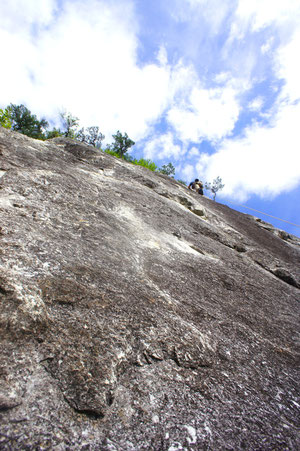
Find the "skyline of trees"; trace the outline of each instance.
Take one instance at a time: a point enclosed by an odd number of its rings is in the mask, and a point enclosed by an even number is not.
[[[52,139],[58,137],[65,137],[77,140],[119,157],[131,163],[143,166],[152,171],[161,173],[174,178],[176,169],[172,163],[164,164],[160,169],[153,161],[142,158],[138,160],[127,153],[135,144],[133,140],[129,138],[127,133],[122,134],[119,130],[112,137],[114,141],[110,144],[106,145],[105,149],[100,148],[106,136],[101,133],[99,126],[92,126],[79,128],[80,121],[78,117],[73,116],[70,112],[64,111],[59,114],[61,124],[61,128],[55,128],[49,129],[49,123],[44,117],[40,120],[24,105],[11,104],[4,109],[0,109],[0,125],[5,128],[19,132],[33,138],[43,140]],[[211,182],[205,183],[205,188],[213,194],[213,200],[215,200],[217,192],[223,189],[222,179],[219,176]],[[184,180],[180,180],[181,183],[186,184]]]

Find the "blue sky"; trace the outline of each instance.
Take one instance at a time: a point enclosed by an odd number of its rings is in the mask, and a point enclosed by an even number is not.
[[[300,2],[296,0],[104,0],[11,0],[0,5],[0,29],[2,69],[0,75],[0,107],[12,103],[24,103],[31,111],[57,125],[60,110],[66,110],[80,118],[82,126],[98,125],[109,143],[113,132],[119,129],[136,141],[133,152],[135,156],[153,159],[159,167],[171,161],[176,169],[176,177],[189,182],[196,177],[208,182],[221,175],[226,188],[216,196],[218,200],[246,213],[253,214],[300,237],[300,228],[236,206],[244,205],[300,225],[300,63]]]

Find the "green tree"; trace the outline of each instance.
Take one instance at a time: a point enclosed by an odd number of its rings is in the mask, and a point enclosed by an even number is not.
[[[107,148],[112,151],[118,154],[122,157],[123,157],[126,152],[136,143],[128,137],[127,133],[126,132],[123,136],[119,131],[114,135],[112,135],[114,139],[114,142],[109,146]]]
[[[184,180],[178,179],[177,181],[185,186],[187,186],[187,184]]]
[[[76,130],[79,124],[79,119],[68,112],[61,112],[60,115],[61,120],[64,132],[63,131],[63,136],[73,139],[77,138],[76,137]]]
[[[49,139],[55,138],[58,137],[64,136],[64,133],[59,129],[53,128],[55,129],[46,132],[46,138]]]
[[[174,176],[175,174],[175,168],[171,162],[170,161],[167,165],[163,165],[159,170],[160,173],[170,176]]]
[[[48,122],[44,119],[39,121],[36,116],[37,115],[32,114],[30,110],[25,106],[23,104],[19,105],[11,104],[8,108],[10,109],[11,115],[12,129],[33,138],[40,139],[46,139],[45,131],[48,126]]]
[[[76,135],[76,139],[80,141],[98,148],[100,148],[102,142],[105,138],[104,134],[101,133],[98,126],[90,126],[92,127],[88,127],[85,131],[85,128],[80,129]]]
[[[217,192],[223,189],[225,185],[225,184],[222,183],[222,181],[221,177],[218,176],[217,178],[212,181],[214,182],[205,183],[205,188],[213,193],[213,200],[215,201],[216,196]]]
[[[3,109],[0,109],[0,125],[5,128],[10,129],[12,126],[11,112],[10,107],[6,107],[3,111]]]

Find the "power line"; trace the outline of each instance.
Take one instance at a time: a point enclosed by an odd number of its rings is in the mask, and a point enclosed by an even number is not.
[[[258,210],[239,204],[234,203],[229,201],[226,201],[229,203],[233,205],[234,205],[248,209],[259,213],[270,217],[277,220],[284,222],[289,224],[300,228],[300,225],[296,224],[291,222],[274,216],[267,213],[262,212]]]

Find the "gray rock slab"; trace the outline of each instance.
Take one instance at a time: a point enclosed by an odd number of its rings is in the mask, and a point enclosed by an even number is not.
[[[0,319],[0,449],[111,450],[295,450],[300,448],[299,431],[299,334],[300,240],[249,215],[245,215],[190,191],[173,179],[115,158],[84,144],[62,138],[43,142],[0,128],[0,300],[1,304]]]

